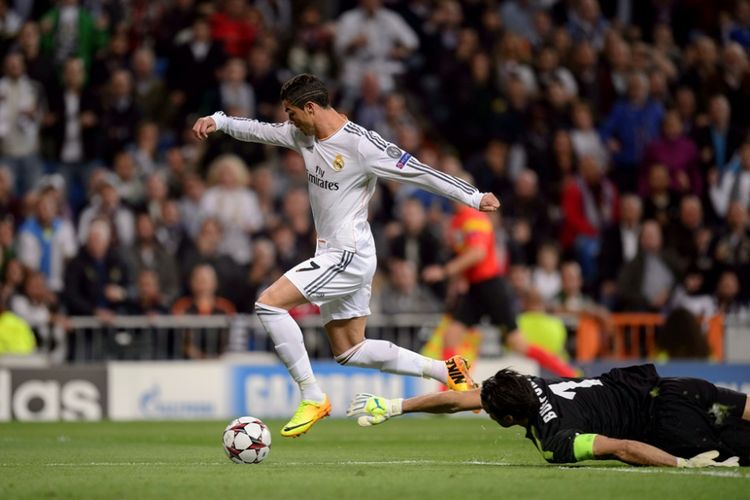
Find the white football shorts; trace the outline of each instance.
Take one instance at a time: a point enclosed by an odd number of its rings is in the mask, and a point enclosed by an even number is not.
[[[285,275],[305,297],[310,302],[319,306],[322,320],[325,325],[332,320],[346,319],[370,315],[371,284],[377,265],[376,254],[364,255],[350,251],[327,248],[318,250],[313,258],[307,260],[287,271]]]

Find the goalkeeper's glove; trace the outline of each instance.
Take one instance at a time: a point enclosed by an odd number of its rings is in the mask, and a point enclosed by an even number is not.
[[[353,417],[356,416],[359,425],[365,427],[381,424],[390,418],[402,414],[403,398],[393,399],[388,399],[370,394],[366,393],[359,393],[353,398],[347,411],[347,416]]]
[[[697,455],[689,459],[677,458],[677,467],[684,468],[718,467],[739,467],[739,457],[735,456],[729,458],[721,462],[715,460],[721,454],[716,450],[712,450]]]

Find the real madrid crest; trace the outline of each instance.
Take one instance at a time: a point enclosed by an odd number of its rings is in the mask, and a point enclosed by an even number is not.
[[[334,171],[341,171],[344,167],[344,160],[342,155],[341,154],[337,154],[332,164],[332,167]]]

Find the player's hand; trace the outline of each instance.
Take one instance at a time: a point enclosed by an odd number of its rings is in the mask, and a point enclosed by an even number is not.
[[[206,139],[210,133],[216,131],[216,124],[214,119],[210,116],[205,116],[207,117],[202,117],[197,120],[192,129],[193,132],[196,138],[201,139]]]
[[[689,459],[677,458],[677,467],[684,468],[720,467],[739,467],[739,457],[735,456],[729,458],[721,462],[715,460],[721,454],[716,449],[699,454]]]
[[[492,212],[497,211],[500,207],[500,203],[494,194],[490,193],[484,193],[482,198],[480,202],[479,210],[483,212]]]
[[[357,417],[358,424],[363,427],[371,426],[380,424],[392,417],[402,414],[402,405],[403,399],[388,399],[370,394],[366,393],[358,393],[353,399],[347,411],[347,416],[352,417]]]

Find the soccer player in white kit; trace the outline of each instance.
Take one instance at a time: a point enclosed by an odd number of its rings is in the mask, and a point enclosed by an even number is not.
[[[318,238],[315,256],[292,268],[262,293],[255,304],[259,318],[275,345],[276,351],[299,386],[302,400],[295,414],[281,431],[282,436],[295,437],[307,432],[312,425],[330,413],[330,403],[315,379],[299,327],[287,312],[293,307],[308,302],[318,305],[335,359],[339,364],[373,368],[392,373],[433,378],[455,390],[469,390],[475,386],[469,375],[467,362],[457,355],[445,362],[428,358],[385,341],[365,338],[366,317],[370,314],[371,283],[376,267],[375,245],[368,221],[368,202],[373,195],[378,177],[413,184],[483,211],[496,211],[500,204],[492,193],[481,193],[468,183],[422,164],[408,153],[381,138],[378,134],[353,123],[330,106],[328,91],[322,81],[313,75],[301,74],[290,79],[283,85],[280,96],[289,118],[288,122],[271,124],[245,118],[229,117],[220,112],[198,119],[193,128],[194,135],[204,140],[211,132],[222,131],[240,140],[287,147],[301,153],[306,166],[311,206]]]

